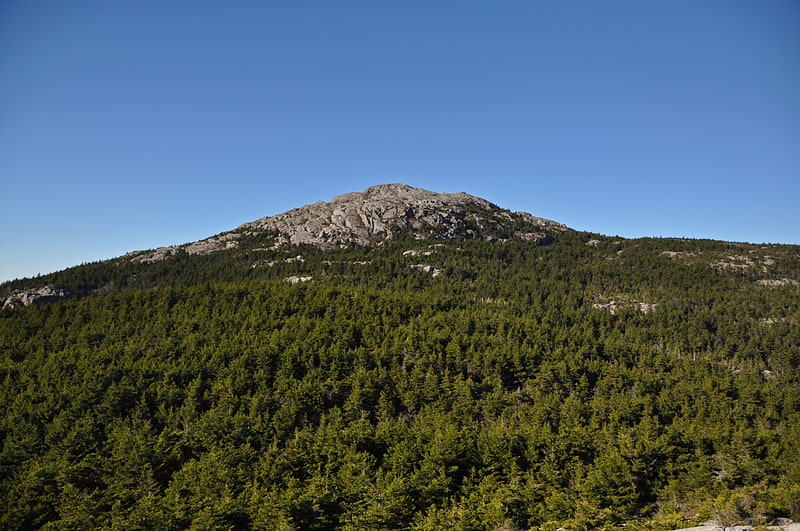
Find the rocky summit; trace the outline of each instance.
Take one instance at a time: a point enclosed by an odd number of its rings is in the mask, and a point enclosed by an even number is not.
[[[437,193],[403,184],[385,184],[371,187],[362,192],[356,192],[337,196],[328,203],[322,201],[295,209],[279,215],[261,219],[242,226],[246,230],[273,230],[278,232],[282,243],[306,243],[322,247],[337,246],[352,243],[366,246],[392,237],[396,231],[410,231],[417,237],[436,235],[444,239],[490,237],[500,227],[510,226],[514,222],[522,222],[540,227],[564,227],[552,221],[534,217],[526,213],[511,213],[484,199],[465,193]]]
[[[247,223],[232,231],[178,247],[167,247],[145,252],[135,253],[134,259],[149,262],[161,260],[180,248],[190,254],[203,254],[237,247],[241,237],[269,231],[276,233],[276,245],[291,244],[309,244],[322,248],[335,248],[355,244],[363,246],[375,245],[400,233],[410,234],[417,238],[434,237],[442,239],[503,239],[516,238],[537,243],[546,243],[551,239],[547,232],[567,230],[564,225],[523,212],[511,212],[481,198],[465,193],[438,193],[402,184],[383,184],[370,187],[362,192],[353,192],[335,197],[329,202],[321,201]]]

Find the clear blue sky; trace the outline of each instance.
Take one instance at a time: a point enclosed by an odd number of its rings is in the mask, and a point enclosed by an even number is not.
[[[440,192],[468,191],[507,208],[554,219],[577,229],[624,236],[676,236],[759,242],[800,243],[800,3],[794,0],[562,1],[290,1],[79,1],[6,0],[0,3],[0,281],[121,255],[128,251],[194,241],[261,217],[379,183],[402,182]]]

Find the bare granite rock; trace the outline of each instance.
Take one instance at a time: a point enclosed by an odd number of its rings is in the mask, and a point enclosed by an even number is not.
[[[714,522],[708,522],[698,526],[687,528],[677,529],[672,531],[754,531],[755,527],[751,525],[740,525],[726,526],[720,525]],[[772,531],[800,531],[800,524],[787,519],[781,519],[774,525],[769,525],[765,528]]]
[[[200,241],[178,246],[172,246],[162,247],[149,251],[138,251],[126,254],[132,261],[150,263],[157,262],[174,255],[180,250],[187,252],[189,254],[197,254],[201,255],[223,250],[235,248],[238,246],[238,235],[231,232],[226,232]]]
[[[313,279],[312,278],[311,276],[297,276],[293,275],[286,278],[285,281],[293,285],[295,284],[307,282]]]
[[[758,280],[757,283],[761,285],[770,286],[796,286],[800,285],[799,281],[792,279],[785,278],[781,279],[766,279]]]
[[[411,270],[415,272],[419,272],[428,273],[435,277],[439,276],[442,272],[442,270],[433,266],[425,264],[415,264],[410,266]]]
[[[71,292],[62,288],[55,288],[52,286],[45,286],[41,288],[21,291],[15,291],[2,300],[1,308],[12,308],[23,307],[33,305],[40,305],[59,301],[69,296]]]
[[[657,304],[633,300],[626,297],[619,297],[606,302],[604,301],[593,303],[591,307],[602,309],[608,311],[613,315],[617,314],[617,311],[624,307],[631,308],[645,314],[655,310],[658,306]]]
[[[355,192],[337,196],[328,203],[321,201],[243,225],[240,229],[246,231],[271,230],[279,232],[278,243],[300,244],[305,243],[321,247],[337,247],[353,243],[367,246],[390,238],[399,230],[411,230],[419,239],[433,233],[443,238],[480,237],[482,231],[515,221],[525,222],[541,228],[564,230],[564,225],[523,213],[511,213],[484,199],[464,193],[437,193],[401,184],[385,184],[371,187],[362,192]],[[546,243],[548,238],[544,233],[518,232],[516,237],[538,243]]]
[[[529,230],[512,232],[515,238],[539,245],[549,244],[553,240],[546,230],[566,231],[565,225],[523,212],[510,212],[484,199],[465,193],[438,193],[402,184],[384,184],[368,188],[362,192],[353,192],[335,197],[329,202],[321,201],[247,223],[234,230],[196,242],[184,245],[130,253],[127,257],[134,261],[147,262],[160,261],[182,250],[190,254],[204,254],[237,247],[241,236],[255,235],[268,231],[277,233],[276,245],[293,244],[309,244],[322,248],[338,248],[353,243],[364,246],[374,245],[391,238],[400,231],[409,232],[419,239],[431,236],[446,239],[462,238],[466,239],[485,238],[491,240],[496,229],[524,226]]]

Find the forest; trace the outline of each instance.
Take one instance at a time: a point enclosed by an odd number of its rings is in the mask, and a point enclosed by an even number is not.
[[[800,518],[800,247],[664,238],[627,239],[563,230],[547,246],[505,237],[488,241],[397,238],[380,246],[323,250],[310,246],[269,247],[270,235],[261,235],[233,250],[204,255],[181,252],[154,264],[123,258],[0,285],[0,293],[41,285],[68,286],[76,296],[58,303],[0,310],[0,529],[314,529],[505,530],[672,529],[702,522],[768,524],[780,518]]]

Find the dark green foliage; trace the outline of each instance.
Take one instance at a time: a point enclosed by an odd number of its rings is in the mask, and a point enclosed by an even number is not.
[[[788,246],[760,246],[689,240],[617,240],[567,232],[543,248],[519,241],[396,241],[376,248],[323,251],[310,247],[266,250],[268,241],[244,241],[239,249],[200,256],[181,253],[154,265],[123,260],[86,265],[45,277],[3,285],[3,292],[50,283],[67,285],[80,296],[59,304],[0,311],[0,437],[0,525],[3,529],[58,528],[169,529],[380,529],[599,528],[639,521],[653,527],[682,519],[800,518],[800,293],[797,286],[760,284],[758,280],[800,279],[800,248]],[[440,269],[439,276],[410,268],[420,262]],[[289,275],[311,275],[311,282],[289,285]],[[430,251],[429,255],[403,256],[410,249]]]

